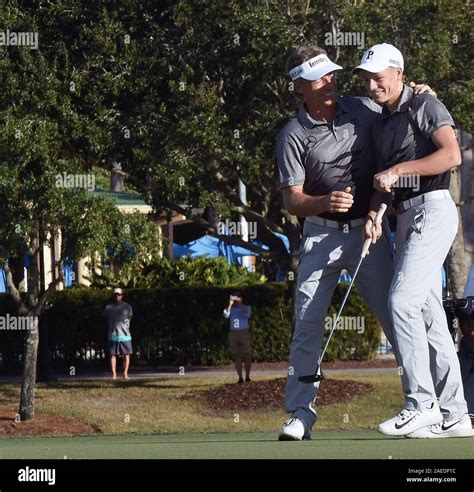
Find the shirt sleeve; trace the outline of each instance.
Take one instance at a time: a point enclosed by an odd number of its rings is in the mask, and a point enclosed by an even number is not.
[[[131,306],[132,305],[128,305],[129,316],[133,316],[133,310]]]
[[[230,316],[230,310],[224,309],[223,314],[223,315],[225,318],[229,318]]]
[[[455,126],[453,119],[449,112],[442,102],[433,96],[426,94],[422,99],[422,95],[416,97],[420,97],[420,107],[416,109],[415,116],[416,122],[421,132],[426,139],[430,139],[435,131],[444,126]]]
[[[304,184],[305,180],[305,169],[302,160],[303,149],[299,147],[295,140],[289,135],[285,133],[281,133],[277,140],[277,158],[279,173],[279,178],[280,188]]]

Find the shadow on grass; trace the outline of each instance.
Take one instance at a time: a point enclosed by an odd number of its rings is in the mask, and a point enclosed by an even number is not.
[[[85,390],[92,389],[99,389],[108,390],[133,388],[156,389],[183,389],[183,387],[179,385],[172,385],[168,383],[155,382],[151,382],[143,380],[118,380],[102,381],[95,382],[88,380],[59,381],[48,383],[47,384],[43,383],[38,384],[38,388],[45,389],[62,389],[66,390],[71,389],[81,389]]]
[[[170,384],[169,379],[156,380],[134,379],[125,380],[121,379],[115,380],[99,381],[85,380],[57,381],[46,383],[38,383],[36,387],[43,389],[85,389],[110,389],[112,390],[118,388],[122,389],[129,388],[160,389],[175,389],[189,391],[189,390],[201,387],[210,387],[209,383],[193,383],[192,388],[176,384]]]

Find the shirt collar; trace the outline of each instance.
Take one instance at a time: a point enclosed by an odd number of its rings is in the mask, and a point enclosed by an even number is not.
[[[297,115],[297,121],[305,127],[309,129],[319,125],[327,125],[327,123],[322,121],[316,120],[312,117],[311,117],[307,111],[305,104],[303,103],[300,107],[299,111]],[[348,108],[347,104],[344,100],[344,98],[338,96],[336,106],[336,115],[337,115],[343,112],[346,113],[348,112]]]
[[[407,112],[411,102],[413,95],[413,89],[405,85],[402,94],[398,103],[397,107],[393,113],[392,113],[384,106],[382,110],[382,116],[385,120],[387,118],[392,114],[398,112],[402,113]]]

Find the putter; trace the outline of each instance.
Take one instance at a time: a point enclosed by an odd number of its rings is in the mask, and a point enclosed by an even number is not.
[[[360,258],[349,286],[347,290],[333,325],[326,343],[318,361],[316,369],[314,374],[300,377],[298,379],[300,382],[308,384],[322,381],[324,378],[320,366],[330,341],[348,297],[358,272],[362,262],[368,251],[371,243],[371,238],[367,238],[364,243],[360,257]],[[388,205],[382,203],[377,213],[372,229],[378,224],[382,222],[382,218]]]

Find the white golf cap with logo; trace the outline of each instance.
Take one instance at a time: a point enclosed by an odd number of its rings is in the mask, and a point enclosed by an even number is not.
[[[299,78],[302,78],[306,80],[313,81],[320,79],[331,72],[342,69],[342,67],[334,63],[325,54],[321,54],[306,61],[300,65],[290,70],[289,75],[293,81]]]
[[[360,64],[352,70],[353,75],[359,70],[365,70],[372,73],[377,73],[382,71],[389,67],[404,69],[404,63],[402,54],[397,48],[390,44],[384,43],[382,44],[374,45],[363,54]]]

